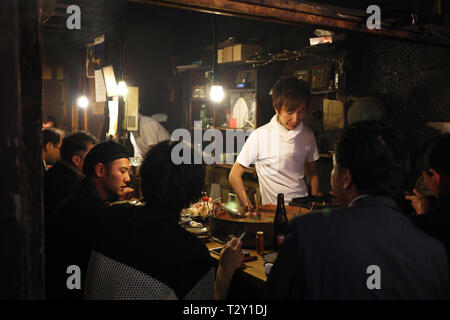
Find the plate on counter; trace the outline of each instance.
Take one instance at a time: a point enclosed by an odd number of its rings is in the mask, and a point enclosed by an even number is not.
[[[208,228],[200,228],[186,227],[185,229],[194,235],[200,238],[204,238],[206,236],[210,237],[209,236],[209,232]]]
[[[275,263],[275,262],[277,258],[277,254],[279,253],[275,252],[270,252],[272,253],[268,253],[262,256],[263,260],[266,262],[271,263]]]

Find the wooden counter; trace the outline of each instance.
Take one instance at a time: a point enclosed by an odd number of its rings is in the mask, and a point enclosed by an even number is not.
[[[244,262],[240,269],[236,271],[234,276],[240,281],[244,281],[248,284],[256,287],[261,290],[263,290],[267,279],[265,272],[265,268],[264,264],[265,262],[259,254],[255,250],[251,250],[245,249],[245,250],[249,251],[251,256],[256,256],[257,260],[252,261],[248,262]],[[209,249],[217,247],[223,247],[224,245],[214,241],[206,243],[207,248]],[[217,254],[210,252],[211,257],[215,259],[218,263],[219,257]]]

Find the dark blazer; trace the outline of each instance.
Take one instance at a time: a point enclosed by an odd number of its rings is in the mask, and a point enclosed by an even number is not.
[[[419,228],[425,232],[441,242],[446,248],[448,254],[450,259],[450,197],[449,196],[445,197],[440,197],[434,208],[428,213],[419,215],[413,218],[413,223]]]
[[[44,198],[45,212],[46,216],[49,216],[57,206],[59,204],[71,193],[81,184],[80,174],[77,175],[74,171],[75,169],[71,170],[68,166],[59,161],[58,161],[45,173],[44,184]]]
[[[206,246],[198,239],[179,225],[178,220],[179,214],[159,209],[153,209],[147,206],[114,205],[108,208],[100,223],[100,226],[96,233],[96,238],[94,244],[94,249],[106,256],[142,272],[171,288],[179,299],[183,299],[200,281],[212,267],[212,260]]]
[[[269,299],[445,299],[449,297],[449,279],[447,255],[443,246],[434,239],[415,227],[400,211],[392,199],[386,197],[369,195],[355,202],[351,207],[332,210],[326,209],[295,218],[290,224],[288,237],[280,249],[278,258],[271,271],[267,283],[265,296]],[[376,273],[368,267],[374,265],[379,267],[380,289],[371,287]]]
[[[83,294],[84,280],[92,248],[94,236],[98,228],[100,218],[106,208],[106,203],[102,200],[94,187],[85,179],[78,188],[65,199],[55,210],[52,215],[48,217],[46,225],[46,267],[47,289],[47,298],[54,299],[83,299]],[[81,270],[81,280],[82,290],[73,289],[69,291],[66,285],[66,281],[69,276],[66,272],[68,266],[77,265]]]

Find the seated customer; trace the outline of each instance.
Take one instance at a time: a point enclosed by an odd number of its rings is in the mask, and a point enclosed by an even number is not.
[[[417,215],[413,220],[414,224],[424,231],[440,241],[445,245],[448,254],[450,254],[450,134],[444,134],[437,139],[429,148],[425,156],[426,167],[423,171],[424,182],[427,187],[438,199],[436,206],[430,210],[427,198],[417,190],[414,190],[415,195],[411,196],[406,196],[406,199],[411,200],[412,204],[416,211]]]
[[[222,252],[217,277],[217,284],[214,289],[214,270],[209,252],[205,245],[198,239],[179,225],[180,211],[201,196],[204,184],[204,169],[203,165],[187,164],[176,165],[172,162],[171,155],[175,143],[167,141],[158,144],[147,153],[140,170],[142,181],[142,192],[146,206],[114,205],[108,209],[96,234],[96,241],[89,265],[86,281],[86,299],[201,299],[226,298],[227,289],[233,273],[242,263],[243,257],[240,248],[242,242],[234,238]]]
[[[397,129],[381,122],[364,121],[353,124],[343,131],[336,144],[331,177],[331,185],[335,196],[343,207],[334,210],[326,209],[294,218],[289,227],[288,235],[280,250],[267,282],[266,297],[273,299],[447,299],[449,291],[449,275],[447,256],[444,248],[439,242],[416,228],[399,210],[392,198],[403,190],[402,186],[405,174],[408,168],[408,154],[403,137]]]
[[[63,201],[47,219],[46,226],[47,263],[46,267],[47,281],[47,297],[51,299],[83,299],[83,284],[92,247],[93,238],[97,231],[99,219],[109,201],[115,197],[126,199],[134,190],[125,186],[130,180],[128,171],[130,166],[126,149],[121,145],[112,141],[98,143],[86,156],[83,167],[83,171],[86,177],[78,188]],[[68,267],[73,265],[79,268],[79,276],[72,277],[67,273]],[[73,285],[69,287],[67,283],[73,281]]]
[[[42,130],[42,149],[41,147],[44,172],[55,162],[60,159],[60,150],[62,142],[64,135],[64,131],[54,128],[48,128]]]
[[[81,132],[77,132],[63,138],[60,153],[62,158],[53,165],[45,174],[44,183],[44,200],[46,216],[48,216],[61,201],[77,188],[85,177],[82,172],[85,156],[94,146],[97,142],[97,139],[89,133]]]

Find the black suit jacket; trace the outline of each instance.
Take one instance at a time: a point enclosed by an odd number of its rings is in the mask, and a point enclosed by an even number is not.
[[[61,162],[57,161],[45,174],[44,185],[44,197],[45,213],[47,217],[52,213],[55,209],[68,195],[74,191],[80,186],[81,182],[76,173]]]
[[[85,179],[78,188],[65,199],[55,210],[52,215],[48,217],[46,225],[46,269],[47,291],[47,298],[52,299],[83,299],[84,281],[92,247],[94,238],[99,226],[99,222],[106,208],[106,204],[100,197],[94,186]],[[74,289],[70,291],[66,285],[66,281],[69,276],[66,272],[67,266],[76,265],[81,269],[81,290]]]
[[[417,228],[401,213],[393,200],[386,197],[369,195],[356,202],[352,207],[332,210],[326,209],[295,218],[290,224],[288,237],[280,249],[278,258],[271,271],[266,285],[266,298],[275,299],[447,299],[449,290],[449,275],[446,251],[441,244]],[[373,285],[374,273],[369,266],[379,266],[380,289],[369,289],[367,282]]]

